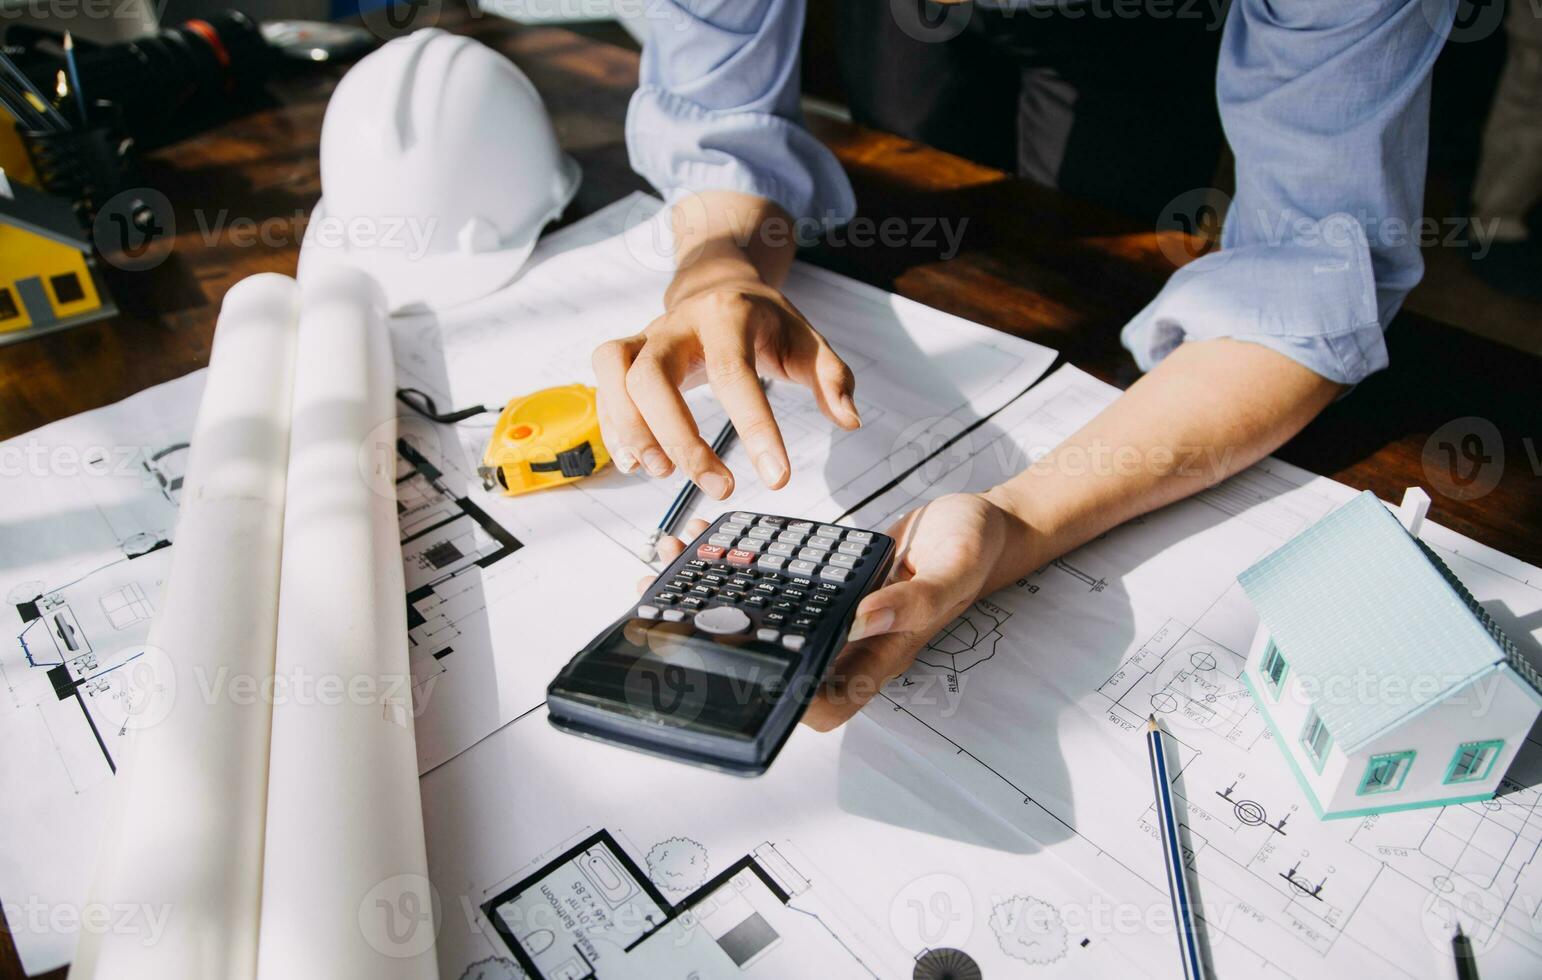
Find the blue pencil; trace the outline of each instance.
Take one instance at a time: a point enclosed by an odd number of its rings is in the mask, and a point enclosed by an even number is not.
[[[69,81],[83,129],[89,127],[89,120],[85,98],[85,94],[80,83],[80,77],[71,33],[67,30],[64,36],[63,47]]]
[[[1156,808],[1166,867],[1168,887],[1177,929],[1185,976],[1189,980],[1204,980],[1207,974],[1199,953],[1199,941],[1189,894],[1171,791],[1171,784],[1160,729],[1152,714],[1148,718],[1147,743],[1156,800]]]

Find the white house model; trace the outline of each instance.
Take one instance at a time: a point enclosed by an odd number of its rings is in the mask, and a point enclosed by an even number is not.
[[[1441,559],[1417,537],[1430,499],[1422,490],[1409,490],[1397,517],[1369,491],[1333,511],[1238,577],[1261,619],[1242,676],[1312,807],[1321,818],[1351,817],[1419,807],[1467,803],[1491,798],[1542,708],[1542,679]]]

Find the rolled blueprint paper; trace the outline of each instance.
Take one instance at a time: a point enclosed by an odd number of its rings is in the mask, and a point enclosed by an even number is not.
[[[417,774],[407,643],[404,576],[396,514],[394,377],[382,295],[372,278],[341,266],[306,275],[302,288],[277,649],[259,976],[273,980],[388,980],[435,977],[434,930]]]
[[[254,976],[257,954],[271,707],[260,693],[274,663],[298,298],[295,280],[266,273],[239,282],[225,295],[215,332],[206,385],[192,434],[169,575],[149,632],[146,651],[124,666],[133,700],[131,749],[117,781],[112,831],[100,844],[93,906],[144,908],[167,918],[159,938],[128,931],[84,931],[71,976],[134,980]]]

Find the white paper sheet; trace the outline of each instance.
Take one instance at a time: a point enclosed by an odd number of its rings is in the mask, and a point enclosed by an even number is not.
[[[646,757],[556,732],[541,710],[508,726],[423,780],[425,819],[440,922],[440,975],[465,980],[590,977],[598,980],[844,978],[969,977],[967,962],[989,977],[1163,976],[1170,934],[1145,928],[1167,900],[1120,905],[1078,873],[972,801],[864,716],[830,736],[799,729],[767,775],[749,781]],[[958,972],[929,972],[915,961],[928,955]]]
[[[868,713],[989,807],[1121,897],[1155,892],[1164,882],[1141,725],[1155,710],[1176,742],[1184,816],[1192,838],[1194,875],[1218,975],[1447,976],[1453,916],[1474,940],[1483,977],[1533,977],[1542,972],[1542,747],[1533,736],[1494,802],[1323,822],[1315,819],[1238,677],[1257,619],[1235,581],[1239,572],[1351,496],[1350,488],[1270,459],[1193,498],[1117,529],[975,606],[928,645],[916,665],[886,690],[886,705]],[[1115,390],[1064,367],[917,476],[854,515],[858,524],[877,525],[943,492],[988,487],[1067,436],[1115,396]],[[1423,535],[1537,664],[1542,633],[1542,572],[1440,527],[1438,500]]]
[[[104,630],[82,699],[59,700],[43,665],[27,660],[20,604],[53,593],[94,610],[100,596],[120,592],[148,617],[164,575],[189,435],[205,376],[199,372],[128,399],[0,444],[0,464],[13,479],[0,480],[0,626],[0,780],[0,893],[25,967],[34,973],[65,963],[84,924],[80,902],[111,777],[118,728],[113,669],[144,636],[149,620],[122,613]],[[399,422],[397,480],[419,768],[426,772],[542,702],[546,685],[561,665],[633,598],[636,580],[651,570],[632,553],[680,486],[607,472],[578,486],[516,499],[485,493],[473,473],[492,419],[450,428],[405,415]],[[826,273],[798,266],[788,292],[859,373],[857,396],[866,424],[860,433],[842,434],[819,416],[805,391],[780,384],[771,389],[794,457],[794,483],[778,495],[757,491],[746,460],[731,453],[728,463],[745,478],[730,505],[834,518],[965,424],[998,408],[1047,369],[1053,352]],[[426,389],[445,405],[500,401],[544,385],[592,379],[587,352],[599,340],[637,330],[657,313],[666,275],[612,235],[657,211],[657,201],[632,198],[544,240],[521,279],[486,303],[443,323],[420,319],[392,324],[399,383]],[[691,398],[705,431],[721,424],[700,391]],[[39,827],[68,844],[37,848]],[[130,911],[151,932],[151,910]]]
[[[427,902],[427,884],[408,670],[401,556],[396,529],[394,388],[383,296],[368,275],[346,267],[309,275],[303,286],[297,349],[274,680],[266,845],[262,871],[259,977],[277,980],[435,980],[431,936],[399,932],[397,916]]]
[[[267,703],[205,694],[226,675],[253,680],[272,675],[289,438],[289,402],[294,369],[298,288],[288,277],[267,274],[242,281],[224,298],[211,356],[209,393],[198,409],[176,528],[178,544],[163,593],[152,594],[120,588],[97,594],[95,605],[47,601],[35,623],[48,624],[49,645],[34,628],[28,648],[36,658],[51,650],[62,662],[48,673],[69,683],[76,700],[97,675],[91,649],[118,625],[134,626],[152,601],[161,603],[145,645],[119,666],[112,693],[131,702],[120,724],[132,741],[131,759],[100,847],[91,905],[166,915],[164,931],[153,937],[138,929],[110,928],[92,934],[92,951],[76,963],[71,976],[140,980],[193,976],[252,977],[256,963],[270,713]],[[92,630],[79,629],[76,617],[85,617]]]
[[[204,371],[88,414],[64,420],[0,445],[8,479],[0,480],[0,559],[4,630],[0,644],[0,834],[0,899],[24,969],[35,973],[67,963],[78,935],[102,931],[87,921],[86,890],[104,826],[114,769],[126,761],[132,664],[143,649],[174,551],[171,547],[193,419],[198,408]],[[68,606],[91,653],[73,660],[67,684],[57,688],[50,676],[62,666],[47,623],[31,617],[30,603]],[[144,902],[109,910],[121,925],[157,938],[167,925],[161,910]]]

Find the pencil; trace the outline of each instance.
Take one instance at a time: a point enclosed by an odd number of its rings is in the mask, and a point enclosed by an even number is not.
[[[1168,887],[1186,980],[1204,980],[1207,974],[1199,953],[1199,941],[1189,895],[1171,792],[1171,786],[1159,727],[1153,714],[1148,717],[1147,742],[1156,801],[1156,809],[1166,866]]]
[[[63,48],[70,85],[81,121],[82,129],[89,128],[89,121],[85,94],[80,79],[78,64],[76,58],[72,33],[66,30],[63,41]]]
[[[655,530],[650,533],[641,551],[642,557],[649,562],[657,557],[657,543],[663,536],[672,534],[695,500],[700,488],[692,481],[687,481],[676,496]],[[720,458],[736,436],[736,431],[731,420],[726,420],[711,445],[712,452]],[[769,388],[769,381],[761,379],[762,390]]]

